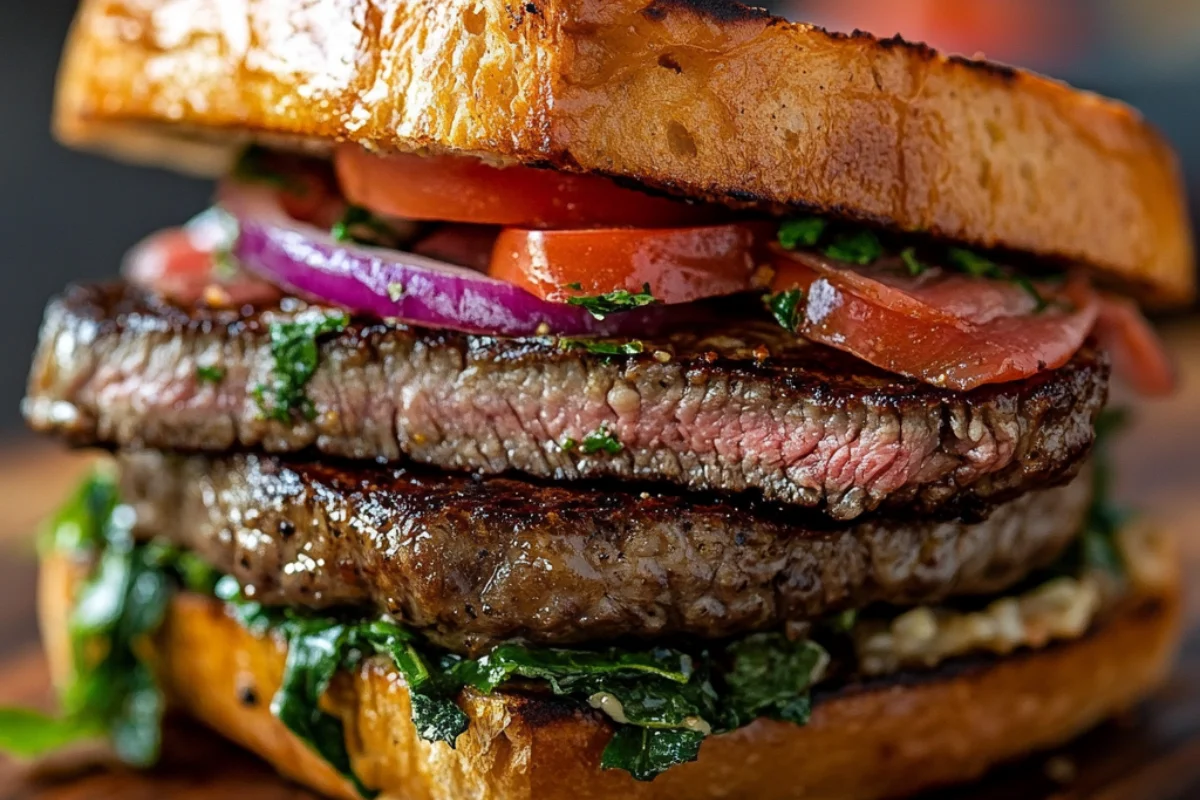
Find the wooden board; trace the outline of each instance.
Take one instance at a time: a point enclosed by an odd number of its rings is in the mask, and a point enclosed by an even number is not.
[[[1192,591],[1187,602],[1191,633],[1185,642],[1173,677],[1152,700],[1061,750],[1001,768],[981,784],[937,793],[928,800],[1047,798],[1059,800],[1181,800],[1200,797],[1200,592]],[[269,768],[210,733],[182,720],[168,726],[163,764],[150,773],[136,773],[76,759],[65,770],[61,762],[31,767],[0,759],[0,799],[47,800],[106,797],[136,800],[167,797],[194,800],[252,797],[264,800],[307,799],[315,796],[276,777]],[[0,614],[0,704],[52,704],[44,663],[35,642],[33,531],[42,517],[57,504],[86,467],[87,455],[68,455],[50,444],[23,444],[0,449],[0,584],[4,588]],[[1119,445],[1121,492],[1125,499],[1172,523],[1183,538],[1183,553],[1193,586],[1200,586],[1200,422],[1193,416],[1200,408],[1200,321],[1171,327],[1167,335],[1181,362],[1185,390],[1170,401],[1143,406],[1136,427]]]

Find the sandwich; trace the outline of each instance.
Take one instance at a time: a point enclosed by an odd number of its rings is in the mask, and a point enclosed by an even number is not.
[[[1113,507],[1107,441],[1121,419],[1109,386],[1154,397],[1173,390],[1172,366],[1141,310],[1187,304],[1194,296],[1193,245],[1176,156],[1131,108],[1016,69],[942,54],[903,40],[831,33],[724,0],[239,0],[235,3],[83,0],[64,57],[54,124],[63,143],[216,179],[213,208],[134,247],[116,281],[68,288],[48,306],[23,408],[32,429],[112,453],[45,528],[40,606],[46,647],[63,702],[60,714],[8,713],[0,741],[23,754],[99,736],[128,764],[153,765],[165,712],[187,713],[308,787],[335,798],[888,798],[976,778],[998,763],[1058,745],[1146,696],[1168,672],[1180,625],[1178,577],[1169,534],[1148,518]]]

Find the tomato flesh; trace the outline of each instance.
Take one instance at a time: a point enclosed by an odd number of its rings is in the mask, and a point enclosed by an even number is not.
[[[624,188],[606,178],[519,166],[496,168],[474,158],[457,156],[377,155],[355,145],[344,145],[335,152],[335,167],[342,192],[350,202],[380,214],[417,220],[458,222],[549,229],[620,226],[667,227],[707,221],[713,217],[712,209]]]
[[[566,231],[503,230],[497,240],[489,272],[492,277],[511,282],[543,299],[554,302],[566,302],[570,297],[600,295],[623,289],[637,294],[647,287],[656,301],[669,304],[689,302],[707,297],[732,294],[756,288],[757,259],[755,255],[760,232],[750,225],[728,225],[677,229],[621,229]]]

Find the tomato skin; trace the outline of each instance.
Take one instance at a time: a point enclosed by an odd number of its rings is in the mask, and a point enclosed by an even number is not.
[[[457,222],[551,229],[620,226],[665,227],[700,223],[714,218],[713,209],[624,188],[605,178],[518,166],[498,168],[472,157],[454,156],[376,155],[356,145],[343,145],[334,152],[335,166],[341,189],[348,201],[380,214],[417,220]]]
[[[733,294],[763,287],[756,284],[758,243],[765,232],[755,225],[738,224],[730,225],[668,229],[621,229],[554,231],[504,229],[497,240],[489,270],[490,276],[513,283],[550,302],[566,302],[570,297],[600,295],[623,289],[637,294],[647,287],[657,302],[669,304],[685,303],[708,297]]]

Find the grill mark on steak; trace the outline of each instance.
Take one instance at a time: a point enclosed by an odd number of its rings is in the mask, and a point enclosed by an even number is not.
[[[215,459],[144,452],[119,454],[123,498],[136,508],[140,537],[167,537],[254,588],[254,598],[271,604],[316,607],[363,606],[378,608],[428,632],[433,641],[459,652],[480,653],[501,640],[518,639],[552,645],[628,638],[723,637],[786,625],[877,602],[905,605],[935,602],[951,596],[998,593],[1056,558],[1082,528],[1090,497],[1090,482],[1082,477],[1066,487],[1032,493],[998,508],[982,523],[866,519],[850,526],[789,508],[753,509],[683,495],[548,485],[500,477],[478,478],[423,469],[299,462],[267,456],[241,455]]]
[[[556,480],[609,478],[665,482],[697,491],[756,492],[771,501],[820,509],[844,521],[879,508],[948,515],[1070,479],[1091,448],[1094,420],[1107,398],[1107,357],[1088,346],[1063,368],[1023,381],[958,394],[877,370],[847,355],[799,340],[773,324],[734,319],[702,335],[684,332],[649,344],[646,355],[611,357],[560,348],[553,339],[510,340],[360,321],[321,343],[321,364],[307,388],[318,417],[286,423],[264,419],[251,390],[270,380],[269,322],[296,316],[280,308],[234,311],[182,310],[123,285],[71,288],[47,310],[24,410],[33,428],[62,434],[77,442],[216,452],[246,447],[291,453],[313,448],[327,456],[388,461],[410,459],[448,469],[500,473],[511,470]],[[605,425],[624,446],[620,453],[587,455],[558,446],[568,438],[578,441]],[[225,371],[219,386],[196,380],[197,366],[213,366]],[[673,354],[666,364],[651,355],[657,350]]]

